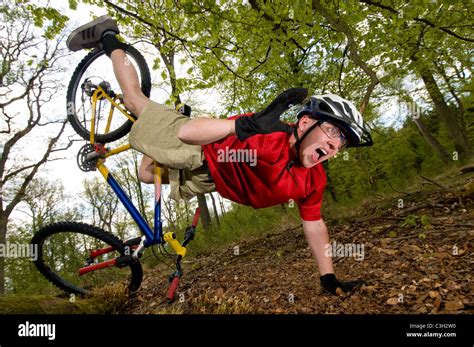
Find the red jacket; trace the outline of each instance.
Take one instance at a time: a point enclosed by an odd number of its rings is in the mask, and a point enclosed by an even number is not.
[[[229,136],[216,142],[202,146],[206,160],[217,190],[222,196],[238,203],[251,206],[255,208],[262,208],[288,202],[292,198],[298,205],[301,218],[307,221],[313,221],[321,219],[321,206],[323,194],[326,183],[326,175],[321,164],[308,169],[297,164],[288,169],[287,164],[295,158],[290,148],[289,142],[290,134],[279,132],[269,134],[253,136],[241,142],[236,136]],[[228,119],[235,119],[240,116],[234,116]],[[250,114],[240,115],[247,116]]]

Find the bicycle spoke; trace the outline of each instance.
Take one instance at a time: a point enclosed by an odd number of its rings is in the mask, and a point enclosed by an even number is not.
[[[116,95],[121,95],[121,91],[120,86],[114,75],[113,67],[109,58],[99,52],[89,58],[84,60],[82,69],[76,72],[71,83],[70,89],[71,93],[68,94],[68,100],[73,103],[74,110],[69,114],[69,118],[76,131],[87,140],[89,139],[88,132],[91,131],[92,117],[95,116],[95,125],[94,130],[96,141],[103,143],[115,139],[120,134],[126,131],[125,125],[129,123],[128,118],[121,112],[115,108],[105,95],[95,91],[101,90],[115,102],[123,105],[122,101],[117,99]],[[139,76],[140,84],[143,83],[142,79],[143,75],[148,81],[144,84],[148,85],[149,73],[143,71],[144,67],[140,70],[137,58],[138,52],[127,52],[129,61],[140,72]],[[93,96],[98,98],[96,101],[96,111],[93,115]]]
[[[111,260],[121,255],[116,251],[101,255],[95,259],[90,259],[90,251],[110,246],[108,244],[88,235],[80,234],[73,232],[62,232],[48,237],[45,241],[42,248],[43,250],[42,257],[45,264],[58,276],[75,286],[88,290],[92,290],[114,282],[120,282],[127,279],[127,272],[122,269],[115,267],[110,267],[80,275],[78,270],[88,265],[96,264]]]

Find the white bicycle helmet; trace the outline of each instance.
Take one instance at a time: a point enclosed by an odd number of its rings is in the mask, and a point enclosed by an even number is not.
[[[305,104],[297,116],[299,120],[303,115],[307,115],[311,118],[329,122],[339,127],[348,141],[347,147],[354,147],[371,146],[373,143],[370,133],[368,132],[366,123],[364,123],[362,116],[353,103],[334,94],[313,95]],[[309,132],[318,125],[319,122],[308,129],[300,140],[296,135],[298,146]]]

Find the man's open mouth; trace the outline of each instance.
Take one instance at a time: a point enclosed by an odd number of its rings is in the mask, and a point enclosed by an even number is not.
[[[320,160],[323,156],[327,155],[327,152],[322,148],[318,148],[315,150],[318,155],[318,158],[316,159]]]

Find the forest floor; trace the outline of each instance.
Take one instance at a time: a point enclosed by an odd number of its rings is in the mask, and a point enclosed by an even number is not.
[[[176,301],[170,304],[166,300],[170,269],[162,265],[153,268],[145,267],[143,283],[137,292],[127,296],[121,284],[112,284],[96,297],[79,298],[73,303],[65,293],[57,296],[6,296],[0,298],[0,313],[48,313],[63,314],[80,313],[157,314],[203,313],[318,314],[365,314],[474,313],[474,290],[473,279],[474,257],[472,253],[474,234],[474,172],[463,174],[454,172],[430,181],[426,180],[406,191],[368,199],[360,206],[338,212],[329,206],[325,220],[329,230],[332,245],[336,242],[333,260],[337,276],[342,280],[364,279],[367,283],[353,293],[329,295],[321,290],[318,271],[305,239],[301,224],[286,224],[259,237],[240,241],[214,251],[187,258],[183,263],[184,275],[178,288]],[[343,255],[337,246],[345,248]]]
[[[165,298],[168,287],[167,276],[171,270],[159,268],[146,270],[143,283],[138,292],[128,299],[120,313],[137,314],[173,313],[250,313],[365,314],[474,313],[474,288],[472,279],[474,264],[472,249],[474,234],[474,172],[466,174],[456,173],[416,187],[410,191],[383,198],[375,198],[337,220],[327,220],[331,241],[344,246],[347,253],[339,254],[340,248],[334,248],[335,272],[341,280],[364,279],[367,283],[352,294],[329,295],[322,292],[316,266],[306,242],[301,224],[270,233],[257,239],[244,240],[214,252],[187,259],[184,265],[184,274],[177,292],[177,300],[170,305]]]

